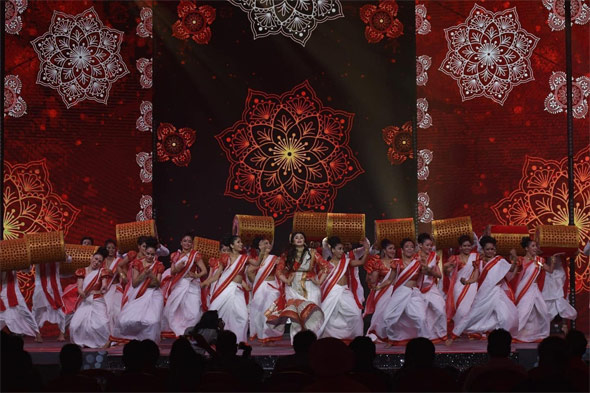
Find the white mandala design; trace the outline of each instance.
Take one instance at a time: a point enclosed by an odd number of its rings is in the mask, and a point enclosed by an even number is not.
[[[24,99],[20,95],[22,87],[22,83],[18,75],[6,75],[4,79],[4,116],[8,115],[14,117],[20,117],[26,114],[27,105]]]
[[[136,161],[140,168],[140,178],[143,183],[150,183],[152,180],[152,153],[145,152],[141,152],[136,154]]]
[[[550,11],[549,13],[547,22],[552,31],[557,31],[565,29],[565,4],[564,0],[543,0],[544,6]],[[590,21],[590,7],[586,4],[586,0],[571,0],[571,19],[574,24],[583,25]]]
[[[21,15],[26,9],[28,4],[28,0],[7,0],[4,2],[5,12],[5,31],[10,34],[19,34],[23,26],[22,22]]]
[[[86,99],[106,104],[112,84],[129,72],[120,54],[120,48],[123,38],[123,32],[104,26],[93,7],[75,16],[56,11],[53,14],[49,31],[30,42],[41,61],[36,83],[57,90],[68,109]]]
[[[418,218],[420,222],[425,223],[430,223],[433,219],[433,211],[429,207],[430,199],[427,192],[418,193]]]
[[[153,202],[151,195],[142,195],[139,202],[140,208],[141,210],[137,213],[136,217],[136,221],[144,221],[149,220],[153,218],[152,212],[152,208]]]
[[[416,33],[421,35],[425,35],[431,32],[431,25],[427,19],[427,10],[426,6],[422,4],[415,5],[415,25]]]
[[[140,17],[141,21],[138,25],[136,29],[136,33],[139,37],[148,38],[153,38],[152,34],[153,16],[153,12],[151,8],[146,7],[142,7],[140,13]]]
[[[248,14],[254,39],[280,34],[291,39],[304,46],[319,23],[339,18],[344,17],[340,0],[229,0],[231,4],[235,5]]]
[[[463,101],[477,97],[483,96],[503,105],[513,87],[534,80],[530,58],[540,38],[529,33],[521,27],[515,7],[494,13],[476,4],[473,8],[465,23],[445,29],[445,35],[448,46],[446,57],[440,66],[439,70],[456,80]]]
[[[416,86],[425,86],[428,81],[428,76],[427,71],[430,67],[432,63],[432,58],[426,55],[422,55],[416,58]]]
[[[426,129],[432,126],[432,119],[431,115],[427,113],[428,109],[428,102],[425,98],[417,99],[417,121],[419,128]]]
[[[429,174],[429,170],[428,165],[432,162],[433,158],[433,152],[428,149],[423,149],[418,151],[417,170],[417,176],[418,180],[427,180]]]
[[[566,75],[564,72],[554,72],[549,80],[549,84],[551,91],[545,100],[545,110],[552,114],[562,113],[566,110],[567,104],[567,98]],[[575,79],[572,84],[572,111],[573,117],[580,119],[585,118],[588,111],[588,107],[587,98],[590,94],[590,77],[582,76]]]
[[[139,116],[136,122],[136,127],[139,131],[146,132],[152,132],[153,107],[152,103],[148,101],[143,101],[140,105],[140,110],[141,116]]]
[[[141,58],[136,61],[136,66],[140,74],[141,74],[140,79],[140,84],[142,88],[147,89],[151,88],[153,83],[152,79],[153,75],[153,59]]]

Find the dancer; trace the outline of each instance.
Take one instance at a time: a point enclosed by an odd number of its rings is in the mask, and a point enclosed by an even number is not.
[[[113,335],[113,330],[121,309],[121,305],[124,289],[128,282],[127,275],[128,271],[129,257],[135,257],[136,253],[128,254],[125,258],[118,256],[115,242],[111,239],[105,240],[105,245],[108,255],[105,259],[104,265],[113,274],[107,280],[106,291],[104,298],[106,304],[109,317],[109,324],[110,334]]]
[[[193,249],[193,234],[187,233],[181,238],[181,249],[175,252],[171,256],[170,281],[164,293],[163,325],[162,330],[165,331],[171,330],[176,336],[182,336],[187,328],[195,325],[200,319],[202,314],[201,299],[201,283],[200,278],[206,274],[207,270],[199,252]]]
[[[108,269],[103,267],[104,260],[108,255],[108,251],[101,247],[97,251],[91,259],[88,267],[77,269],[75,273],[79,296],[73,316],[70,325],[70,337],[72,342],[83,347],[98,348],[102,347],[108,342],[110,333],[108,312],[106,303],[103,296],[106,291],[109,277],[112,277],[112,272]]]
[[[554,268],[552,272],[545,271],[545,279],[542,292],[551,320],[558,316],[564,319],[575,320],[577,317],[577,312],[575,308],[570,305],[566,298],[567,294],[568,282],[569,281],[566,277],[566,270],[564,269],[565,259],[562,254],[557,254],[552,257],[555,258]]]
[[[358,336],[362,335],[363,330],[362,307],[362,286],[358,278],[358,266],[364,265],[368,257],[370,244],[367,239],[364,244],[364,255],[360,260],[356,259],[353,252],[344,253],[344,248],[340,238],[335,236],[328,238],[332,257],[328,263],[328,274],[321,287],[322,297],[321,307],[324,314],[324,322],[320,328],[320,337],[330,337],[347,340],[351,340]]]
[[[26,335],[35,337],[38,342],[42,341],[38,325],[33,315],[27,306],[26,302],[18,286],[17,271],[14,270],[10,271],[1,271],[0,282],[0,331],[6,326],[12,333],[20,335]]]
[[[465,316],[470,309],[477,292],[478,257],[478,253],[473,251],[473,244],[472,237],[468,235],[463,235],[458,238],[459,250],[459,255],[451,255],[443,267],[446,276],[450,277],[450,282],[446,300],[446,305],[447,321],[453,321],[455,325]]]
[[[32,308],[32,312],[39,328],[42,328],[45,322],[56,324],[59,330],[57,341],[65,341],[66,317],[62,301],[63,292],[60,280],[59,266],[60,262],[50,262],[50,263],[35,264],[35,285],[33,295]],[[36,342],[43,342],[40,334],[35,339]]]
[[[515,250],[511,250],[511,261],[516,261],[517,265],[516,276],[514,280],[515,296],[515,302],[518,312],[518,332],[515,338],[520,341],[525,342],[539,342],[549,335],[551,318],[541,292],[542,291],[546,272],[552,273],[554,269],[554,257],[551,257],[551,263],[547,264],[544,258],[538,256],[539,250],[536,242],[527,236],[522,238],[521,245],[526,251],[525,257],[518,257]]]
[[[427,307],[424,326],[426,338],[434,341],[447,339],[447,322],[445,301],[442,293],[437,284],[442,275],[438,266],[438,258],[436,252],[433,251],[433,240],[430,234],[423,233],[418,236],[418,245],[419,251],[418,256],[420,260],[421,268],[421,276],[418,285],[426,303]]]
[[[382,256],[378,255],[374,255],[368,258],[364,268],[367,273],[366,279],[370,292],[365,305],[365,311],[363,317],[374,314],[377,304],[384,298],[384,294],[390,289],[391,283],[390,277],[395,274],[395,268],[400,260],[395,257],[396,249],[394,244],[389,239],[382,239],[380,246]]]
[[[271,254],[272,245],[267,238],[258,237],[253,240],[252,247],[258,254],[258,258],[259,266],[250,265],[247,270],[247,274],[252,286],[252,294],[249,306],[250,314],[250,340],[256,339],[264,344],[271,342],[280,340],[284,332],[284,325],[272,326],[267,324],[267,318],[274,303],[281,295],[284,290],[283,286],[276,276],[276,267],[280,258]]]
[[[476,335],[486,334],[491,331],[500,328],[509,331],[514,337],[518,332],[518,312],[513,301],[514,297],[506,282],[506,277],[516,269],[516,260],[511,264],[500,256],[496,256],[496,241],[492,236],[483,235],[480,241],[484,254],[480,261],[479,268],[476,275],[478,280],[478,290],[471,307],[467,314],[454,326],[453,333],[454,337],[460,336],[463,332]],[[448,343],[452,343],[452,339]]]

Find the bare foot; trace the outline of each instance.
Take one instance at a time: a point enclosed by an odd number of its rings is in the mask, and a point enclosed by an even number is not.
[[[65,341],[65,337],[63,332],[62,334],[61,331],[57,339],[58,342],[63,342]]]
[[[445,341],[445,345],[447,346],[451,346],[453,342],[453,339],[448,339]]]
[[[41,343],[43,342],[43,340],[40,334],[41,333],[37,333],[34,339],[34,342]]]
[[[111,344],[111,341],[110,340],[101,348],[106,349],[110,348]]]

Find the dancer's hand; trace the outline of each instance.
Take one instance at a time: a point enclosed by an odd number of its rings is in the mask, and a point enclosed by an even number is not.
[[[463,285],[467,285],[467,281],[463,276],[462,278],[461,276],[460,281]]]

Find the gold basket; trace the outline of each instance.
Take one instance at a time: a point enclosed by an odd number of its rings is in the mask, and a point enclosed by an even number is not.
[[[84,268],[89,266],[91,258],[95,254],[99,247],[97,246],[84,245],[74,244],[65,244],[65,250],[67,255],[72,258],[71,264],[66,262],[60,264],[60,273],[72,274],[79,268]]]
[[[518,255],[524,256],[526,251],[522,248],[521,243],[523,237],[530,236],[526,226],[506,226],[494,225],[490,227],[490,235],[495,238],[497,242],[496,247],[496,254],[506,257],[509,257],[511,249],[515,249]]]
[[[463,217],[459,217],[447,219],[433,220],[432,223],[432,234],[435,240],[437,250],[441,250],[451,248],[458,248],[458,238],[463,235],[467,235],[473,238],[473,232],[471,219],[468,215]]]
[[[0,241],[0,270],[3,271],[27,269],[30,265],[30,256],[29,249],[25,238],[5,240]]]
[[[375,247],[380,249],[381,240],[387,239],[391,241],[396,246],[394,247],[399,248],[401,242],[404,238],[408,238],[414,241],[416,237],[414,219],[412,218],[403,218],[399,219],[390,219],[376,220],[374,221],[375,227]]]
[[[219,258],[220,254],[220,242],[216,240],[213,240],[201,237],[194,237],[193,242],[193,249],[199,251],[204,262],[208,267],[210,258]]]
[[[55,262],[64,262],[66,258],[64,238],[63,231],[54,231],[52,232],[44,232],[28,234],[25,234],[25,238],[30,255],[30,263],[35,264]]]
[[[275,227],[273,218],[269,216],[264,216],[242,215],[239,214],[234,216],[232,233],[239,236],[245,245],[250,245],[255,237],[260,236],[268,239],[272,244],[274,237],[274,233]]]
[[[137,241],[140,236],[148,236],[157,237],[157,232],[155,222],[154,220],[148,220],[144,221],[140,221],[120,224],[116,224],[116,237],[118,249],[121,253],[125,253],[131,250],[135,250],[137,247]]]
[[[578,250],[580,241],[580,235],[577,226],[555,225],[541,225],[536,228],[535,234],[535,238],[539,247],[543,251],[543,255],[548,256],[558,253],[564,252],[566,255],[571,257]]]
[[[338,236],[342,242],[346,242],[355,243],[363,241],[365,238],[365,214],[345,213],[328,213],[326,236]]]
[[[328,219],[328,213],[314,212],[295,212],[293,219],[293,223],[292,232],[304,232],[307,241],[321,241],[326,236]]]

